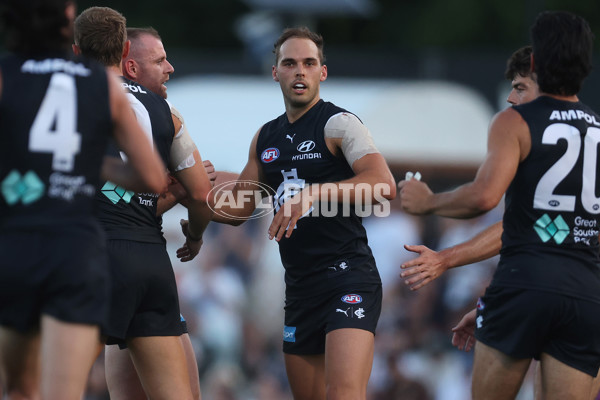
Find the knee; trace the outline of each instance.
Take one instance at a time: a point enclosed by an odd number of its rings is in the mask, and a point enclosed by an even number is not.
[[[366,388],[361,388],[356,385],[350,384],[339,384],[333,383],[327,385],[326,390],[326,400],[366,400]]]

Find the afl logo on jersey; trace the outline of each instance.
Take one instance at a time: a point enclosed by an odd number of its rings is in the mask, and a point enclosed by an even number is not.
[[[261,159],[263,163],[269,163],[275,160],[280,157],[280,151],[276,148],[272,147],[267,149],[262,152]]]
[[[360,295],[356,294],[345,294],[340,300],[348,304],[357,304],[362,302],[362,298]]]
[[[305,141],[304,141],[297,146],[297,150],[300,152],[305,153],[310,151],[314,149],[315,147],[315,143],[311,140],[307,140]]]

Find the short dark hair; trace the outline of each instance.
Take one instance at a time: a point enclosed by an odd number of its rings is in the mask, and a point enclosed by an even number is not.
[[[531,55],[533,50],[531,46],[528,45],[520,48],[514,52],[511,56],[507,61],[505,73],[505,78],[510,81],[514,80],[517,76],[528,77],[531,75]]]
[[[550,94],[570,96],[578,93],[585,78],[589,75],[591,68],[593,45],[594,37],[586,20],[581,17],[571,13],[562,11],[546,11],[539,14],[531,30],[531,35],[534,58],[534,71],[537,76],[537,81],[541,92]]]
[[[107,66],[119,65],[121,61],[124,45],[126,41],[126,19],[122,14],[112,8],[104,7],[90,7],[82,12],[75,20],[75,27],[74,42],[80,49],[82,54],[98,61]]]
[[[284,42],[291,38],[301,38],[308,39],[314,42],[317,47],[318,51],[318,56],[321,64],[325,64],[324,46],[324,42],[323,38],[320,34],[313,32],[307,27],[303,26],[303,27],[288,28],[284,30],[280,37],[277,40],[274,45],[273,53],[275,54],[275,64],[277,64],[279,60],[280,53],[280,49]]]
[[[158,32],[155,28],[151,27],[128,27],[126,31],[127,35],[127,40],[134,40],[138,39],[141,35],[151,35],[157,39],[162,40]]]
[[[65,36],[63,28],[70,26],[71,22],[67,17],[65,11],[68,5],[73,4],[73,0],[1,0],[0,18],[5,37],[6,48],[10,51],[25,54],[32,54],[50,50],[67,50],[72,40],[72,32]]]

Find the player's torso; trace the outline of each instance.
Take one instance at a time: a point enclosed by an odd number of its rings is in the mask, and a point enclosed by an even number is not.
[[[260,132],[256,149],[265,181],[274,191],[275,213],[291,197],[310,184],[323,184],[351,178],[354,174],[344,157],[335,157],[328,148],[324,135],[324,128],[330,117],[344,110],[330,103],[320,101],[298,120],[290,125],[285,114],[265,125]],[[371,252],[367,244],[366,234],[360,219],[351,206],[344,210],[343,199],[313,205],[312,214],[299,219],[291,237],[282,239],[279,243],[281,257],[286,271],[287,285],[310,278],[311,273],[316,276],[338,268],[341,263],[352,258],[367,260],[371,263],[368,268],[374,268]]]
[[[105,182],[97,196],[97,213],[110,239],[125,239],[152,242],[162,242],[161,223],[160,217],[156,216],[157,203],[159,194],[153,193],[135,193],[117,186],[111,182]],[[168,104],[163,98],[140,85],[123,77],[123,85],[136,116],[138,122],[159,153],[164,163],[168,165],[170,149],[174,134],[174,126]],[[112,140],[108,148],[107,155],[125,158]]]
[[[72,59],[56,54],[46,58],[30,59],[13,56],[4,57],[0,63],[2,78],[2,93],[0,105],[0,182],[2,193],[0,197],[0,219],[2,224],[34,225],[85,218],[91,214],[92,200],[99,182],[99,172],[107,142],[112,130],[106,73],[103,67],[98,64],[81,59]]]

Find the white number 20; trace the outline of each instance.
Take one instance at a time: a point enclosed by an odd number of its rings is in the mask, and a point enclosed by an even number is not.
[[[576,196],[553,194],[556,188],[572,170],[578,160],[582,143],[581,137],[578,129],[566,124],[558,123],[549,126],[544,132],[541,143],[548,144],[557,144],[560,138],[567,141],[567,149],[563,155],[542,177],[536,187],[534,198],[534,208],[547,210],[564,211],[575,211]],[[584,148],[583,155],[583,170],[585,174],[582,180],[581,202],[585,210],[592,214],[600,214],[600,199],[596,197],[596,175],[598,148],[600,141],[600,128],[588,127],[583,143]]]
[[[80,152],[81,136],[76,130],[77,109],[75,80],[73,76],[63,73],[53,73],[48,88],[29,133],[29,150],[33,152],[53,153],[52,170],[64,172],[70,172],[74,167],[74,158]]]

